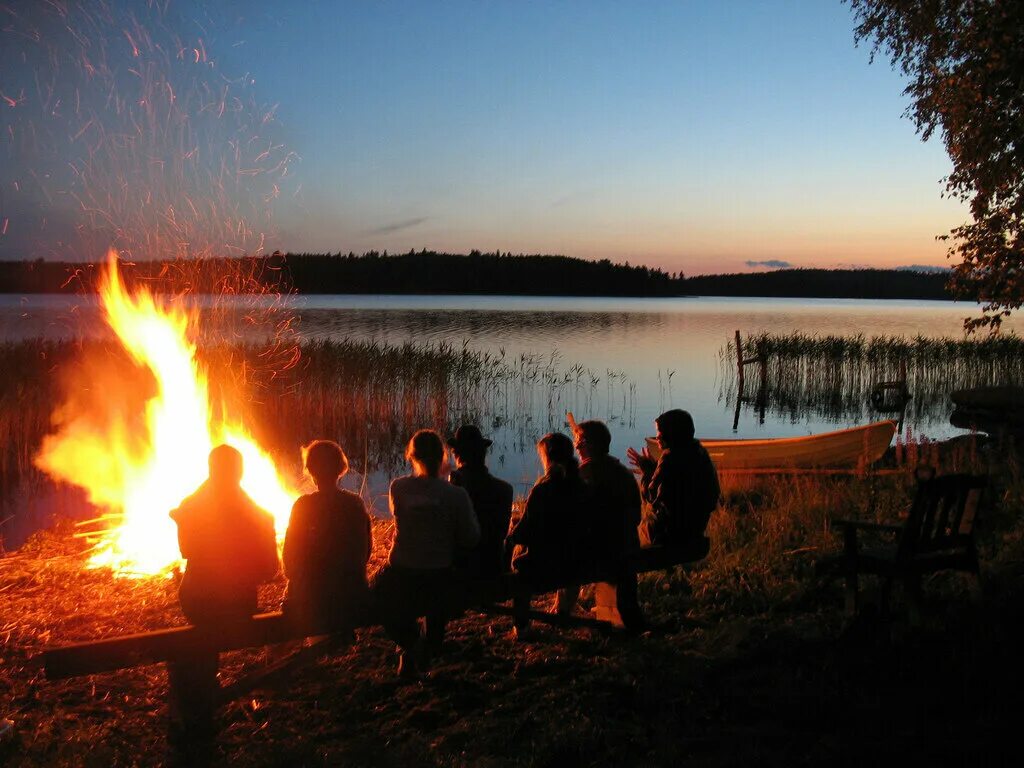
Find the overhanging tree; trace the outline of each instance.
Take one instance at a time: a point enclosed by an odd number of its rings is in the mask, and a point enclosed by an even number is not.
[[[1003,318],[1024,304],[1024,68],[1024,0],[844,0],[850,3],[857,20],[856,39],[873,43],[872,57],[881,50],[910,78],[905,92],[913,101],[907,112],[925,141],[939,130],[954,167],[945,184],[948,194],[969,203],[972,221],[941,237],[950,241],[948,256],[956,262],[950,284],[957,295],[982,301],[982,315],[965,321],[968,330],[984,327],[997,330]]]

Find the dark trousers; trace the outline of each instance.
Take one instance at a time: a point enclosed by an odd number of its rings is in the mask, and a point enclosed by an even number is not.
[[[624,626],[628,629],[641,629],[646,623],[642,610],[639,605],[637,590],[637,575],[635,571],[629,568],[622,568],[615,583],[616,591],[616,606]]]
[[[198,651],[167,661],[169,691],[168,705],[168,730],[169,764],[183,766],[206,766],[212,759],[217,731],[216,719],[217,699],[220,688],[217,677],[219,657],[217,651]]]
[[[410,569],[388,564],[379,571],[372,586],[373,601],[376,613],[388,634],[404,652],[412,651],[420,637],[419,617],[425,617],[424,639],[428,649],[433,652],[439,651],[443,642],[454,588],[454,579],[451,569]]]
[[[615,607],[623,626],[634,631],[642,630],[647,624],[638,601],[636,570],[630,558],[622,557],[610,571],[603,568],[601,574],[607,581],[598,582],[615,592]],[[520,578],[513,592],[514,621],[517,627],[524,628],[529,624],[530,601],[532,594],[552,590],[552,585],[531,584],[528,579]],[[570,615],[577,602],[580,589],[578,583],[559,588],[557,594],[557,611],[559,615],[566,616]],[[596,580],[597,573],[587,573],[583,581]]]

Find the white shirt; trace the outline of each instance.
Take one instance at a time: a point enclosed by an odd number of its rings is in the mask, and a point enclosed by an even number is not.
[[[393,480],[390,490],[390,507],[396,522],[396,535],[388,560],[395,566],[417,569],[444,569],[452,566],[456,547],[474,547],[480,539],[480,528],[469,497],[465,490],[439,478],[408,476]]]

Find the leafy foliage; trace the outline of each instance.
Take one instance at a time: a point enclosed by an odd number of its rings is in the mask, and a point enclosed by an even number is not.
[[[873,41],[875,54],[881,49],[911,80],[905,91],[914,101],[908,112],[925,141],[939,129],[954,167],[945,185],[949,195],[969,203],[973,221],[956,228],[941,239],[953,238],[948,257],[958,260],[951,282],[957,293],[983,301],[983,315],[965,322],[969,330],[982,327],[998,329],[1002,319],[1024,304],[1024,231],[1024,3],[1014,0],[849,0],[858,22],[856,39]]]

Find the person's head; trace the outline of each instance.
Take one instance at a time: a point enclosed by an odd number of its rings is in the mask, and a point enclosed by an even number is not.
[[[239,486],[243,475],[243,458],[241,453],[236,449],[226,444],[222,444],[212,449],[208,457],[209,475],[210,481],[219,486]]]
[[[694,421],[687,411],[679,409],[673,409],[662,414],[655,419],[657,430],[657,438],[663,448],[670,449],[682,446],[693,440],[695,433]]]
[[[319,489],[334,487],[340,477],[347,473],[349,465],[347,458],[340,446],[335,442],[327,440],[315,440],[302,449],[303,461],[305,470],[314,481]]]
[[[569,437],[561,433],[548,433],[537,443],[538,451],[545,473],[555,470],[568,474],[575,474],[578,470],[578,465],[575,457],[573,442]]]
[[[406,457],[413,466],[415,474],[431,477],[435,477],[439,475],[444,456],[444,445],[438,433],[432,430],[419,430],[411,437],[406,450]]]
[[[462,425],[456,431],[454,435],[447,440],[447,444],[451,447],[452,451],[459,466],[474,465],[484,465],[486,452],[492,443],[492,441],[483,437],[478,427],[474,425]]]
[[[598,420],[588,420],[578,424],[575,434],[575,446],[581,458],[585,460],[604,456],[609,453],[611,438],[610,431],[604,423]]]

